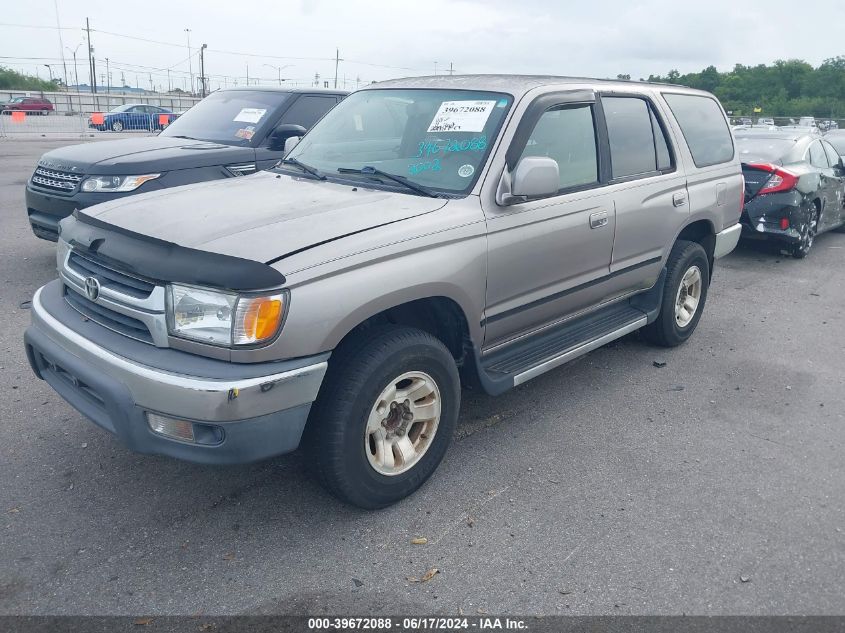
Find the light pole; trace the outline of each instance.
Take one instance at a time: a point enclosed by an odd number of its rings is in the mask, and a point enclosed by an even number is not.
[[[107,56],[105,59],[107,71],[106,73],[107,85],[107,91],[110,96],[111,88],[111,76],[109,68],[109,59]]]
[[[44,66],[48,68],[49,75],[50,79],[49,78],[50,83],[54,83],[53,82],[52,70],[50,64],[46,64],[45,62]]]
[[[79,90],[78,77],[77,58],[77,54],[78,48],[83,44],[80,42],[75,49],[70,49],[69,47],[65,47],[65,49],[71,52],[73,57],[74,63],[74,76],[75,86],[77,93]]]
[[[191,57],[192,57],[190,41],[190,35],[191,29],[185,27],[184,31],[186,32],[187,38],[188,61],[189,65],[189,71],[191,87],[191,91],[192,97],[194,92],[194,84],[192,70],[192,64]]]
[[[278,74],[278,82],[280,86],[285,79],[282,78],[281,73],[282,69],[286,68],[291,67],[291,65],[277,66],[270,64],[265,64],[263,65],[277,70]]]
[[[205,98],[206,94],[206,81],[204,65],[204,51],[207,47],[207,44],[203,43],[200,50],[200,70],[201,92],[201,98]]]

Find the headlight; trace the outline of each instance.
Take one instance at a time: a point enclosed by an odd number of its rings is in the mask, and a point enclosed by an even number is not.
[[[94,176],[86,178],[81,185],[82,192],[126,192],[135,190],[147,181],[158,178],[162,174],[157,173],[153,174],[130,176]]]
[[[233,346],[250,345],[267,341],[276,335],[282,322],[286,305],[286,293],[258,296],[248,296],[178,284],[169,284],[167,296],[167,315],[169,334],[220,346]]]

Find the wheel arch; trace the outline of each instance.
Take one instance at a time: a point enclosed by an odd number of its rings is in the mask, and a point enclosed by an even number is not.
[[[473,341],[480,336],[480,324],[476,324],[478,331],[474,332],[467,315],[468,311],[461,301],[450,294],[441,292],[415,297],[400,293],[380,298],[377,302],[363,306],[351,314],[349,318],[332,331],[328,338],[328,347],[335,348],[345,344],[352,339],[365,335],[369,329],[383,325],[403,325],[420,329],[438,338],[449,350],[459,367],[464,366],[468,351],[472,349]]]
[[[698,243],[703,247],[708,258],[709,266],[709,272],[712,278],[714,263],[714,255],[716,239],[716,230],[712,221],[708,219],[699,219],[685,225],[675,238],[675,243],[679,240],[685,240]]]

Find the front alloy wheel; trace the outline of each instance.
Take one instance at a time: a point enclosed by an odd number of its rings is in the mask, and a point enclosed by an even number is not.
[[[413,371],[404,373],[391,381],[379,396],[371,411],[365,432],[365,448],[370,465],[380,474],[392,476],[406,472],[419,461],[430,447],[437,431],[440,419],[440,391],[434,379],[424,372]]]
[[[121,121],[117,120],[111,123],[111,129],[116,132],[120,132],[123,131],[124,127]]]
[[[456,426],[460,399],[460,382],[455,359],[443,343],[431,334],[412,327],[385,325],[364,330],[341,344],[329,359],[329,367],[317,399],[312,407],[303,438],[309,465],[324,486],[342,500],[366,509],[382,508],[410,495],[430,477],[446,453]]]

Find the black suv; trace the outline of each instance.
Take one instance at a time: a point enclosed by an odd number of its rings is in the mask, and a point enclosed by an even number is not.
[[[26,202],[30,224],[36,236],[56,242],[58,234],[58,222],[75,210],[117,198],[187,184],[250,174],[270,167],[283,157],[285,140],[302,134],[349,93],[340,91],[248,87],[222,90],[208,96],[154,137],[129,138],[64,147],[44,154],[27,185]]]

